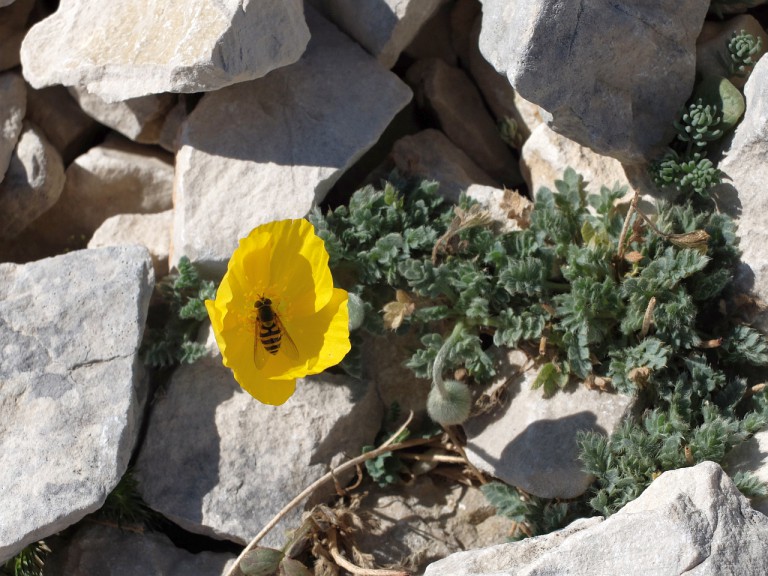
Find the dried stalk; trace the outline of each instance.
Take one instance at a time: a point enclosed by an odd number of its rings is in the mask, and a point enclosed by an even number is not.
[[[483,475],[468,459],[464,450],[450,426],[442,426],[444,430],[448,435],[454,447],[454,450],[459,453],[463,461],[470,471],[481,484],[485,484],[488,482]]]
[[[405,453],[400,453],[400,458],[426,462],[449,463],[466,464],[465,458],[458,456],[453,456],[441,454],[427,454]]]
[[[323,484],[333,479],[334,476],[355,467],[368,460],[387,452],[413,447],[431,442],[431,439],[418,438],[404,441],[400,443],[394,444],[395,439],[405,430],[413,418],[413,412],[411,412],[403,425],[381,446],[346,462],[333,469],[307,487],[284,507],[253,539],[243,550],[225,576],[234,576],[239,565],[244,556],[256,546],[260,540],[264,538],[269,531],[273,529],[282,518],[291,510],[309,496]]]
[[[334,561],[341,567],[353,574],[361,576],[409,576],[408,572],[398,570],[380,569],[369,569],[360,567],[352,563],[342,555],[338,547],[336,531],[333,527],[328,531],[329,547],[330,553]]]

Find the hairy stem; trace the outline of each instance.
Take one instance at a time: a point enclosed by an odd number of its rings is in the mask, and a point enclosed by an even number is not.
[[[458,320],[450,336],[443,343],[435,358],[432,369],[432,374],[433,382],[442,397],[447,399],[449,395],[444,385],[442,374],[446,360],[451,349],[461,336],[464,330],[464,323]]]

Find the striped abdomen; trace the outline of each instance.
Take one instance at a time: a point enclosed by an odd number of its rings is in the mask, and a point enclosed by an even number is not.
[[[273,355],[279,351],[281,343],[282,337],[280,328],[274,320],[269,321],[260,321],[259,338],[266,351]]]
[[[279,351],[282,338],[282,333],[275,313],[271,306],[273,302],[268,298],[261,298],[254,304],[257,310],[258,326],[259,330],[258,337],[267,352],[274,355]]]

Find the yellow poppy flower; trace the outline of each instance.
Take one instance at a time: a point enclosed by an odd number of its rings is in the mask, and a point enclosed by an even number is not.
[[[262,403],[278,405],[283,403],[294,393],[296,378],[318,373],[340,362],[350,349],[349,333],[348,296],[346,291],[334,287],[324,243],[314,232],[314,228],[306,219],[275,221],[258,227],[239,243],[231,258],[214,300],[205,302],[224,365],[232,369],[237,383]]]

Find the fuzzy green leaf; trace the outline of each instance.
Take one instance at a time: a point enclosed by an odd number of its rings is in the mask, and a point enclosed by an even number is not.
[[[568,382],[569,378],[567,373],[562,370],[558,365],[552,362],[548,362],[540,368],[537,376],[532,384],[532,389],[543,388],[545,397],[550,396],[560,389],[564,388]]]

